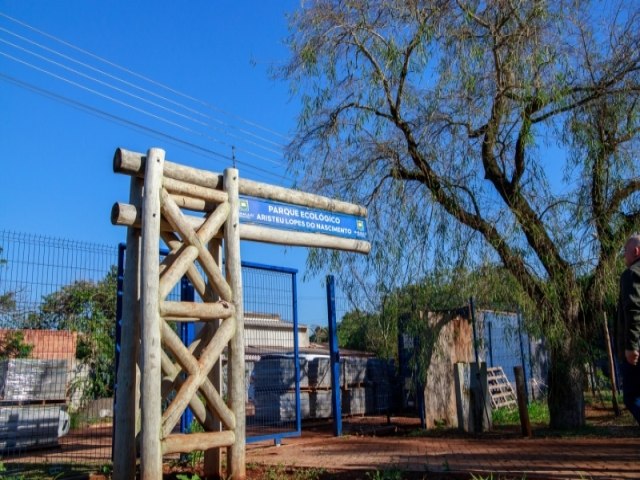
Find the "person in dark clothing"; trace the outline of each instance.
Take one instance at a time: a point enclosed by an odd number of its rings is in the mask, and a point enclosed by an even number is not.
[[[624,403],[640,426],[640,366],[638,362],[640,355],[640,235],[633,235],[626,242],[623,254],[627,268],[620,277],[620,289],[616,327],[616,342],[618,359],[622,375]]]

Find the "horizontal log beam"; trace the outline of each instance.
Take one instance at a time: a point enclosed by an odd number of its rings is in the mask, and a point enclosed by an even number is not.
[[[240,178],[238,186],[240,195],[246,195],[334,212],[367,217],[367,209],[362,206],[300,191]],[[220,174],[204,170],[188,167],[165,160],[164,169],[164,176],[208,188],[222,189],[222,178]],[[113,166],[114,172],[142,177],[144,173],[145,154],[133,152],[118,147],[114,155]]]
[[[312,233],[278,230],[254,225],[240,224],[240,239],[245,240],[258,241],[268,243],[284,245],[325,248],[368,254],[371,248],[370,243],[365,241]],[[112,210],[112,224],[140,228],[140,220],[135,206],[128,204],[116,203]],[[201,218],[185,214],[184,218],[193,229],[198,229],[205,220]],[[164,222],[160,225],[163,231],[174,231],[171,226]]]
[[[241,178],[239,182],[239,195],[245,195],[292,204],[344,214],[367,217],[367,209],[363,206],[341,201],[318,195],[259,182],[257,182]]]
[[[224,431],[220,432],[211,432],[184,434],[173,434],[168,436],[162,440],[162,453],[165,455],[176,453],[189,453],[195,450],[207,450],[216,448],[227,447],[233,445],[235,441],[235,435],[233,431]]]
[[[333,236],[317,233],[298,232],[285,230],[280,230],[254,225],[245,224],[240,226],[240,238],[244,240],[249,240],[282,245],[313,247],[316,248],[326,248],[353,252],[357,253],[368,254],[371,249],[370,243],[366,241]]]
[[[171,162],[165,161],[164,176],[201,186],[222,190],[222,175],[218,173],[189,167]],[[114,154],[113,163],[113,169],[114,173],[120,173],[143,178],[144,174],[146,156],[141,153],[129,151],[119,147]]]
[[[226,192],[185,182],[180,180],[173,179],[168,177],[163,177],[163,187],[171,194],[184,195],[209,202],[220,203],[228,202],[228,196]]]
[[[198,212],[208,212],[214,210],[219,202],[214,202],[206,200],[199,198],[195,198],[184,195],[179,195],[171,194],[171,197],[180,208]]]
[[[117,226],[124,226],[137,228],[141,228],[141,217],[140,212],[134,205],[118,202],[117,202],[112,206],[111,215],[111,224]],[[185,219],[193,229],[198,229],[202,225],[204,221],[201,217],[197,217],[189,215],[185,215]],[[162,218],[160,227],[162,232],[174,232],[175,230],[170,223],[163,219]],[[220,232],[213,238],[222,238],[222,234]]]
[[[207,303],[189,302],[181,302],[165,301],[160,303],[160,313],[163,317],[186,318],[198,318],[203,320],[224,319],[231,317],[235,314],[235,309],[233,305],[225,301]]]

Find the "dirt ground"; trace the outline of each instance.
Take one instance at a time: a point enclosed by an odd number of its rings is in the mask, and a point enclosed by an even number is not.
[[[336,468],[308,469],[294,469],[287,465],[267,465],[252,461],[248,454],[247,476],[248,480],[379,480],[424,479],[431,480],[472,478],[470,474],[381,471],[342,470]],[[19,462],[24,466],[36,467],[44,463],[50,466],[67,463],[71,454],[75,461],[87,465],[104,466],[110,457],[111,426],[102,426],[89,432],[73,432],[65,439],[61,449],[30,459],[2,459],[6,467],[18,467],[18,471],[27,472],[12,462]],[[469,438],[469,435],[444,428],[425,432],[420,429],[419,419],[414,417],[353,417],[343,419],[343,433],[354,438],[370,437],[403,438],[419,436],[449,439]],[[640,432],[628,412],[624,411],[622,416],[615,416],[610,406],[595,402],[587,407],[587,428],[571,434],[581,438],[640,437]],[[203,477],[202,466],[192,456],[188,461],[170,460],[165,463],[165,478],[171,480],[196,480]],[[303,424],[303,437],[326,438],[328,443],[332,441],[332,424],[329,420]],[[488,441],[495,439],[518,439],[522,437],[519,426],[495,426],[491,432],[475,436]],[[541,425],[533,425],[534,438],[556,438],[567,434],[552,431]],[[84,475],[75,478],[108,479],[108,474]],[[27,475],[18,478],[46,478]],[[58,475],[54,478],[73,478]],[[500,476],[504,480],[510,477]]]
[[[481,480],[488,478],[495,480],[523,480],[522,475],[512,476],[473,476],[469,473],[451,472],[416,472],[391,470],[387,471],[337,469],[292,468],[287,465],[266,465],[258,463],[247,463],[247,479],[252,480],[438,480],[476,479]],[[402,438],[417,436],[444,438],[477,438],[490,440],[499,439],[522,439],[522,433],[519,426],[495,426],[491,432],[471,436],[456,430],[440,429],[427,432],[421,431],[419,418],[409,417],[393,417],[389,420],[383,417],[351,417],[343,420],[343,434],[355,437],[373,437]],[[535,438],[555,438],[568,435],[578,438],[611,437],[640,437],[640,432],[632,418],[625,410],[621,416],[616,416],[609,405],[597,404],[586,406],[587,427],[579,432],[555,432],[543,425],[532,425]],[[165,479],[176,480],[192,480],[194,474],[204,476],[201,467],[186,468],[178,463],[166,464]],[[316,422],[303,425],[303,434],[331,438],[333,425],[329,422]]]

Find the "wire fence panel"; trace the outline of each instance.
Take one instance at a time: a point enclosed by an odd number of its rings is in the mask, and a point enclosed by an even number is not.
[[[277,441],[283,436],[300,435],[301,415],[307,417],[312,412],[309,391],[309,361],[299,357],[299,348],[308,346],[308,336],[307,327],[298,327],[297,312],[296,270],[244,262],[242,267],[245,335],[245,369],[247,417],[247,442],[273,438]]]
[[[541,342],[529,337],[523,328],[521,315],[511,312],[501,312],[486,310],[478,310],[475,317],[479,327],[481,358],[486,362],[488,367],[501,367],[510,383],[515,387],[515,380],[514,367],[523,366],[526,384],[528,385],[527,394],[532,398],[540,398],[545,392],[546,365],[547,359],[544,347]]]
[[[102,464],[110,461],[111,453],[114,343],[117,251],[116,247],[2,231],[0,238],[0,455],[9,472],[16,466],[24,473],[24,463],[41,464],[46,454],[48,466],[63,472],[75,464]]]
[[[394,403],[394,394],[396,379],[395,366],[391,360],[383,358],[378,358],[363,344],[363,349],[359,351],[341,349],[340,362],[340,380],[342,413],[344,417],[355,416],[371,416],[388,415],[393,411],[397,411],[397,407]],[[339,324],[347,314],[352,314],[355,309],[351,301],[344,295],[336,294],[336,317]]]

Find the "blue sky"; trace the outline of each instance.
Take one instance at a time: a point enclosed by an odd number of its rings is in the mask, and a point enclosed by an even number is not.
[[[208,1],[174,2],[164,1],[108,2],[93,0],[66,0],[62,2],[3,0],[0,4],[0,105],[3,119],[0,135],[2,154],[0,180],[0,229],[97,243],[116,244],[124,240],[125,230],[111,225],[109,218],[112,203],[128,199],[128,178],[112,173],[112,156],[117,147],[143,152],[152,147],[165,148],[169,160],[219,172],[231,165],[233,153],[242,177],[288,187],[293,179],[285,177],[282,149],[294,127],[299,102],[290,96],[287,84],[270,79],[269,70],[286,61],[286,14],[299,6],[297,1]],[[243,243],[243,260],[296,268],[304,275],[305,249]],[[300,277],[300,315],[302,323],[326,325],[324,291],[319,278],[305,284]]]

